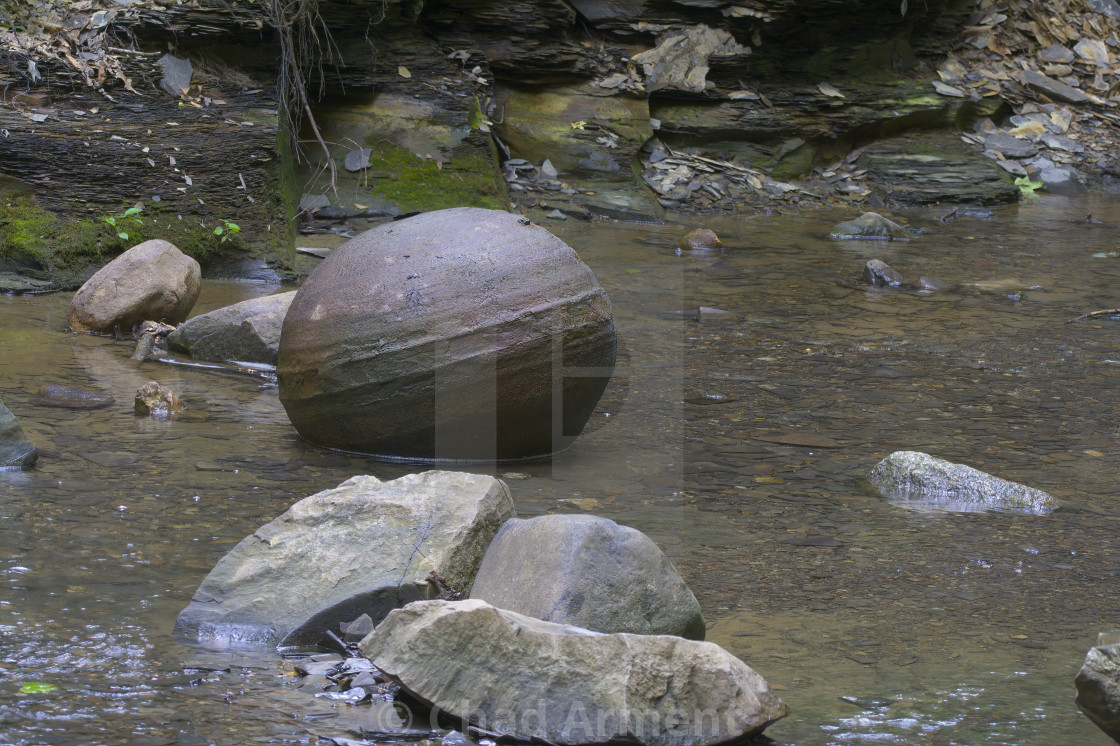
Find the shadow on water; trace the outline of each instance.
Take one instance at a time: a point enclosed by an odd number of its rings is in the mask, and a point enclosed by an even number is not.
[[[779,744],[1109,744],[1074,708],[1072,679],[1096,633],[1117,623],[1117,429],[1120,322],[1103,317],[1066,325],[1078,313],[1120,305],[1116,200],[1074,201],[1052,198],[940,224],[916,211],[903,217],[925,234],[911,242],[832,242],[824,237],[840,213],[710,220],[726,250],[678,255],[673,246],[688,226],[548,224],[579,251],[611,295],[616,325],[630,354],[583,437],[553,460],[503,468],[521,515],[587,511],[641,528],[670,554],[696,593],[709,621],[709,638],[746,660],[775,685],[794,713],[767,732]],[[33,471],[0,473],[0,741],[18,743],[305,743],[317,735],[356,737],[392,722],[396,713],[324,701],[294,688],[274,655],[196,650],[171,638],[173,620],[213,564],[241,538],[301,498],[363,472],[390,480],[410,469],[310,447],[295,436],[268,381],[155,363],[132,364],[129,344],[65,332],[68,296],[0,297],[0,391],[42,453]],[[922,450],[1049,491],[1063,504],[1053,515],[917,513],[892,505],[870,490],[862,476],[881,458],[899,448]],[[136,417],[131,412],[131,393],[150,378],[176,389],[189,408],[181,419],[166,424]],[[81,411],[37,407],[34,394],[46,382],[113,393],[113,408]],[[910,279],[934,278],[941,290],[869,290],[857,284],[863,263],[880,257]],[[197,313],[276,289],[260,285],[208,282]],[[60,692],[15,696],[21,682],[54,682]],[[700,305],[729,312],[697,318]]]

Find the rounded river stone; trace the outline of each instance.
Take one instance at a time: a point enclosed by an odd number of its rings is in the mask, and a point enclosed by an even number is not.
[[[580,433],[610,378],[617,353],[610,301],[592,273],[569,246],[527,219],[503,212],[473,208],[456,208],[421,214],[369,230],[336,249],[312,272],[293,300],[282,329],[278,366],[279,396],[293,425],[304,439],[323,446],[399,459],[517,459],[553,453],[565,447]]]

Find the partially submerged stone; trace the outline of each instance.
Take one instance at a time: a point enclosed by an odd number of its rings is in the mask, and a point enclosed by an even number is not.
[[[167,341],[171,349],[187,353],[197,359],[217,361],[232,361],[276,365],[282,325],[289,306],[296,295],[296,290],[269,296],[251,299],[192,318],[182,324],[168,336]]]
[[[371,476],[356,476],[338,486],[303,499],[246,538],[217,563],[178,618],[174,629],[178,635],[212,644],[236,643],[262,647],[317,643],[325,634],[366,614],[379,622],[390,609],[435,594],[426,576],[433,570],[455,589],[468,593],[484,551],[501,524],[514,515],[513,502],[505,485],[493,477],[445,471],[430,471],[383,482]]]
[[[868,212],[855,219],[839,223],[833,227],[830,233],[830,237],[836,239],[868,239],[891,240],[908,240],[909,236],[904,227],[874,212]]]
[[[104,266],[79,289],[72,300],[68,315],[69,324],[74,331],[113,332],[115,328],[125,333],[145,319],[177,324],[186,318],[198,297],[201,287],[201,272],[198,262],[182,253],[169,242],[157,239],[146,241],[131,248]]]
[[[134,399],[134,412],[140,416],[148,416],[158,419],[167,419],[182,412],[183,408],[181,400],[171,389],[154,381],[150,381],[139,388]]]
[[[1115,741],[1120,742],[1120,640],[1115,632],[1101,635],[1097,645],[1090,649],[1083,665],[1075,679],[1077,694],[1075,701],[1078,707],[1090,720]]]
[[[458,208],[426,213],[373,228],[335,250],[316,267],[296,295],[283,323],[278,366],[279,398],[301,437],[323,446],[398,458],[437,459],[513,459],[543,455],[563,449],[581,432],[614,370],[616,340],[609,298],[574,250],[529,219],[493,210]]]
[[[58,384],[46,384],[39,389],[37,403],[42,406],[76,409],[95,409],[111,406],[114,402],[114,396],[93,391],[74,388]]]
[[[905,283],[905,278],[886,263],[878,259],[872,259],[865,264],[863,275],[863,281],[868,284],[875,287],[894,287]]]
[[[26,435],[15,416],[4,404],[0,401],[0,469],[22,468],[32,466],[38,458],[38,452]]]
[[[611,633],[668,634],[703,640],[706,624],[697,600],[667,556],[649,537],[637,530],[598,516],[564,514],[506,521],[484,555],[471,596],[503,608],[547,621]]]
[[[722,248],[722,244],[716,233],[710,229],[703,228],[699,228],[691,231],[681,238],[678,244],[678,248],[683,251],[706,250],[718,249]]]
[[[614,743],[638,743],[648,746],[705,746],[739,740],[760,732],[790,711],[758,673],[717,645],[664,635],[598,634],[581,628],[545,622],[472,599],[458,602],[420,601],[394,611],[359,645],[363,653],[413,696],[458,720],[470,718],[483,730],[561,746]]]
[[[868,477],[881,493],[894,503],[910,509],[932,511],[984,512],[992,510],[1039,514],[1047,514],[1058,507],[1057,501],[1047,493],[1025,485],[1001,479],[968,466],[947,461],[917,451],[897,451],[880,462],[869,472]]]

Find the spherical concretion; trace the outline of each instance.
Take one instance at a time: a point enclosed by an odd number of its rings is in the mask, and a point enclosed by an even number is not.
[[[324,259],[300,288],[283,322],[277,370],[281,403],[302,438],[323,446],[403,459],[516,459],[548,454],[564,448],[582,429],[614,370],[616,343],[609,299],[591,272],[571,248],[544,229],[513,214],[475,208],[456,208],[427,213],[379,226],[351,240]]]

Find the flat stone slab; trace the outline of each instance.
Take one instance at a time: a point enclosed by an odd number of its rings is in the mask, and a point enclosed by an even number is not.
[[[1057,501],[1047,493],[1025,485],[1001,479],[968,466],[946,461],[918,451],[898,451],[879,462],[867,476],[883,496],[900,506],[921,511],[984,512],[995,510],[1024,513],[1046,514],[1059,507]]]
[[[461,601],[420,601],[394,611],[359,644],[362,652],[412,696],[459,720],[469,718],[482,729],[558,746],[613,743],[652,746],[703,746],[733,742],[758,733],[790,711],[756,671],[715,644],[664,635],[600,634],[576,627],[545,622],[472,599]]]
[[[340,624],[368,614],[376,623],[389,611],[408,602],[439,594],[426,577],[433,570],[453,589],[468,594],[483,553],[501,524],[514,515],[513,502],[505,485],[494,477],[444,471],[430,471],[383,482],[371,476],[356,476],[336,487],[305,498],[246,538],[217,563],[178,618],[174,630],[179,636],[217,645],[237,644],[261,647],[318,643],[327,628],[337,633]]]
[[[276,365],[283,320],[297,291],[291,291],[248,300],[194,317],[183,323],[167,337],[168,345],[173,349],[187,353],[197,359],[216,361],[233,361]]]

